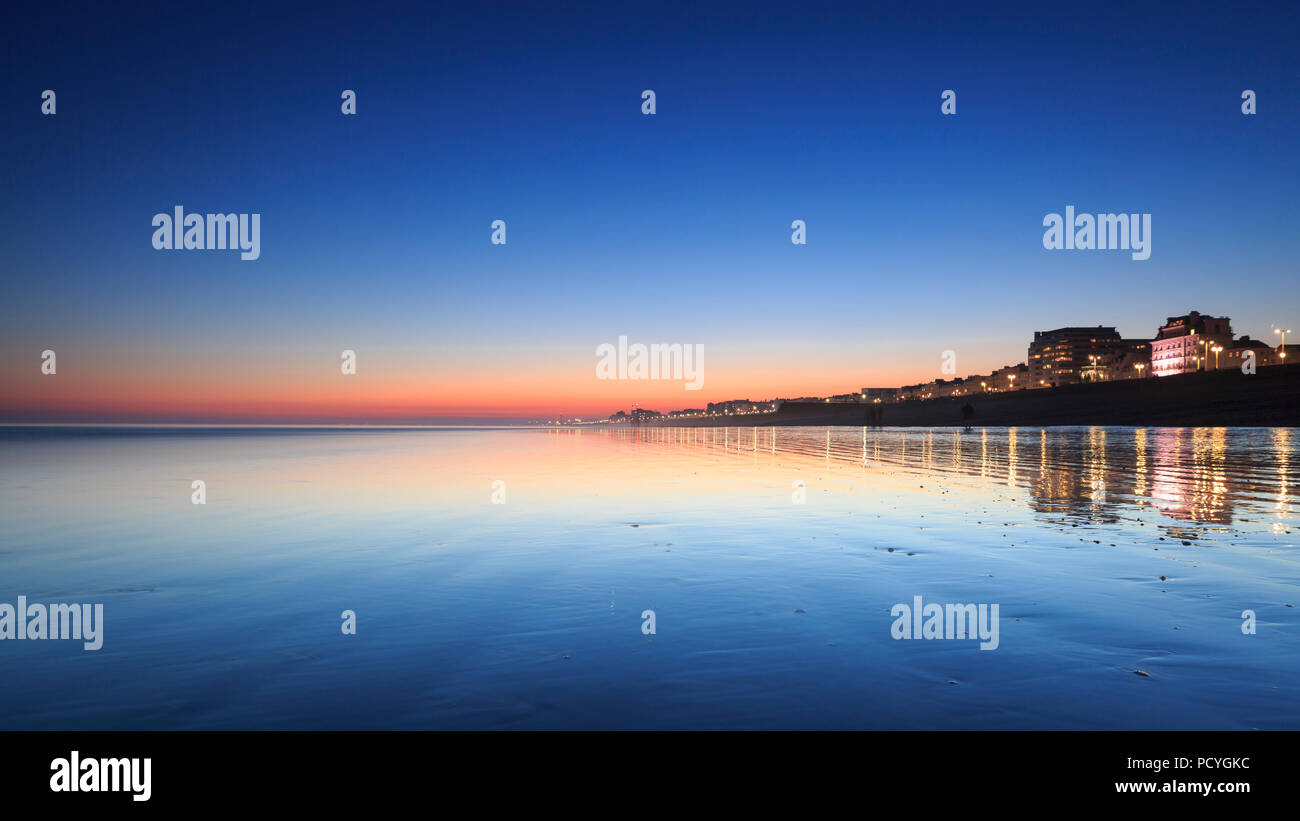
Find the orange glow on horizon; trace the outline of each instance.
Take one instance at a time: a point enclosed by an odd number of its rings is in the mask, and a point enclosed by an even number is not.
[[[603,417],[637,407],[667,412],[736,399],[760,400],[855,393],[866,385],[890,387],[928,380],[914,373],[876,371],[872,376],[839,363],[774,361],[706,363],[702,390],[685,390],[685,380],[597,380],[594,365],[580,367],[543,360],[501,367],[481,356],[432,363],[404,355],[360,354],[356,375],[342,375],[335,354],[262,360],[238,356],[216,360],[207,355],[196,360],[170,353],[144,359],[121,351],[60,351],[56,375],[43,375],[36,360],[21,368],[12,362],[0,370],[0,379],[8,388],[0,400],[0,421],[147,421],[165,419],[244,422],[340,421],[345,422],[433,419],[440,417],[485,418]]]

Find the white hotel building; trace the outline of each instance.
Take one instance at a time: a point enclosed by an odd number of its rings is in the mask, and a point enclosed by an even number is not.
[[[1226,348],[1233,347],[1233,337],[1228,317],[1214,317],[1201,315],[1192,310],[1188,315],[1168,318],[1166,324],[1160,328],[1155,339],[1150,344],[1152,374],[1159,377],[1192,372],[1205,369],[1207,360],[1212,362],[1214,357],[1212,350],[1216,345]]]

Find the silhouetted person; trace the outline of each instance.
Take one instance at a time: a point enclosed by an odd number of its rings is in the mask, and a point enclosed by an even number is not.
[[[962,417],[965,424],[965,429],[970,430],[972,425],[971,425],[974,415],[974,407],[968,402],[966,402],[961,409],[962,413]]]

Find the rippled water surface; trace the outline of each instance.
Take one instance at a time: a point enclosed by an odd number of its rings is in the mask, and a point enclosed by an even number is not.
[[[1300,650],[1296,502],[1299,431],[1284,429],[1004,429],[716,428],[616,430],[331,430],[2,428],[0,432],[0,602],[97,602],[105,605],[104,647],[90,652],[74,641],[0,641],[0,728],[1300,728]],[[924,601],[999,605],[999,647],[983,652],[973,640],[894,640],[891,607]],[[357,613],[357,635],[341,634],[343,610]],[[206,505],[191,504],[193,480],[206,482]],[[655,634],[642,633],[646,610],[654,610]],[[1254,612],[1254,635],[1242,632],[1246,610]]]

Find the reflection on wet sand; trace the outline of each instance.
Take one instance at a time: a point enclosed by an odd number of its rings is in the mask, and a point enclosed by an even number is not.
[[[57,642],[15,642],[13,673],[0,681],[0,725],[9,729],[1206,729],[1300,729],[1300,633],[1297,629],[1294,438],[1290,430],[1081,428],[954,430],[748,427],[737,429],[273,430],[0,429],[0,575],[10,591],[44,601],[105,601],[105,651],[89,654]],[[955,642],[899,642],[891,636],[891,607],[919,595],[930,601],[997,603],[1002,619],[996,653]],[[344,607],[361,616],[358,640],[338,633]],[[207,480],[207,505],[191,505],[191,480]],[[1258,614],[1259,634],[1243,634],[1241,612]],[[644,610],[657,612],[658,634],[641,632]]]
[[[1183,538],[1226,529],[1236,518],[1284,531],[1292,514],[1296,441],[1289,429],[1145,428],[958,429],[768,428],[657,428],[601,430],[600,434],[629,443],[696,447],[727,454],[799,459],[818,458],[822,465],[976,479],[1025,490],[1027,505],[1042,516],[1081,518],[1095,524],[1115,523],[1148,510],[1170,519],[1165,528]]]

